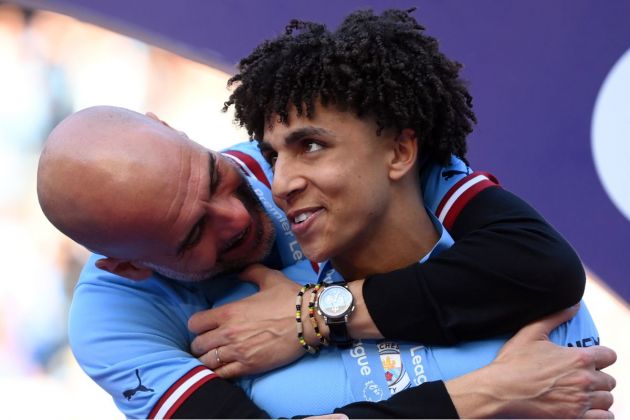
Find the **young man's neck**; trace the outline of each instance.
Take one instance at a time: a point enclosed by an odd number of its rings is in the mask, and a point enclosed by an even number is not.
[[[419,261],[431,250],[439,239],[438,233],[421,200],[414,200],[410,203],[408,199],[407,202],[392,206],[389,216],[384,218],[380,227],[374,227],[370,236],[363,238],[356,246],[339,256],[332,258],[332,263],[336,270],[348,280],[362,278],[374,274],[387,272],[402,268]]]

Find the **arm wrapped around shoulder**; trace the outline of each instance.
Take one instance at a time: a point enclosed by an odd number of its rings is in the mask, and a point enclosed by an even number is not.
[[[452,344],[465,340],[481,339],[513,331],[538,318],[577,303],[583,294],[585,283],[585,273],[579,257],[565,239],[535,210],[521,199],[500,187],[491,187],[481,192],[464,207],[454,224],[451,233],[456,242],[451,248],[422,264],[415,264],[392,273],[368,277],[364,283],[363,292],[367,307],[377,327],[386,338],[411,340],[436,345]]]

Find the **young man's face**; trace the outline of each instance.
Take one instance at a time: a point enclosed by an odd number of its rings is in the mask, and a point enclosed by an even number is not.
[[[352,258],[375,233],[388,206],[389,183],[386,162],[389,157],[387,145],[391,139],[384,133],[377,137],[377,125],[371,120],[358,119],[353,114],[317,106],[313,118],[298,117],[294,108],[290,114],[288,125],[277,123],[265,131],[262,149],[267,158],[274,161],[274,180],[272,189],[275,201],[287,214],[293,231],[307,257],[318,262],[340,256]]]

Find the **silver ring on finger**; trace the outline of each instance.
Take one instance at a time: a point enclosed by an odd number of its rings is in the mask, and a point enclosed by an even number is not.
[[[215,356],[218,366],[222,366],[224,363],[221,359],[219,353],[219,347],[218,347],[214,349]]]

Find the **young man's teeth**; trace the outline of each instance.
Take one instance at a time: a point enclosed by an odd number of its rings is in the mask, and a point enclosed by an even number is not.
[[[313,213],[308,212],[304,213],[302,213],[295,217],[293,222],[298,224],[303,222]]]

